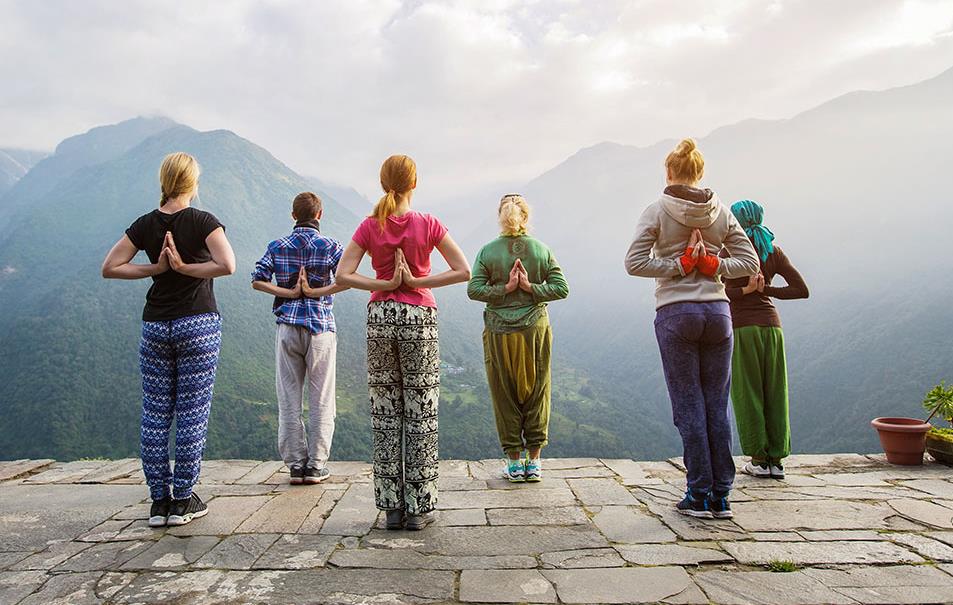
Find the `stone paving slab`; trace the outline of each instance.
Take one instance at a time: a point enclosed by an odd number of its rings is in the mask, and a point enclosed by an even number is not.
[[[220,540],[213,536],[195,536],[181,537],[166,535],[143,551],[124,563],[120,568],[125,571],[159,569],[183,569],[187,566],[193,564],[214,547]]]
[[[566,525],[585,524],[589,522],[589,518],[585,510],[581,507],[556,507],[554,508],[514,508],[492,509],[486,510],[486,518],[490,525],[514,525],[518,526],[533,525]]]
[[[915,563],[923,562],[923,558],[895,544],[888,542],[873,542],[854,541],[841,543],[835,542],[818,543],[802,542],[722,542],[722,547],[740,563],[762,565],[774,561],[789,561],[799,565],[852,564],[882,564]]]
[[[632,568],[612,569],[544,570],[541,574],[554,584],[560,602],[565,603],[709,603],[707,599],[682,567]]]
[[[817,580],[836,591],[860,603],[922,604],[927,603],[946,603],[953,602],[953,583],[941,570],[927,566],[891,566],[891,567],[832,569],[807,569],[802,573]]]
[[[588,506],[623,505],[635,505],[639,504],[638,500],[619,482],[611,478],[594,478],[592,479],[570,479],[568,482],[579,501]]]
[[[302,486],[298,489],[285,491],[272,498],[249,516],[235,529],[236,533],[296,533],[305,520],[324,495],[324,490],[316,486]]]
[[[0,514],[0,534],[5,550],[28,550],[37,551],[46,546],[49,541],[71,539],[80,535],[99,524],[129,504],[139,501],[142,497],[142,490],[136,486],[76,485],[14,485],[0,487],[0,500],[2,507]]]
[[[604,547],[608,546],[607,540],[592,527],[575,525],[560,527],[534,526],[520,527],[491,526],[487,527],[434,527],[422,532],[395,532],[383,530],[373,530],[363,541],[367,546],[385,548],[412,548],[418,552],[454,556],[481,555],[479,556],[524,554],[534,556],[545,552]]]
[[[513,484],[498,477],[501,461],[442,461],[437,523],[420,532],[386,531],[374,502],[370,464],[332,461],[333,478],[319,486],[289,486],[287,470],[280,461],[209,461],[198,492],[209,504],[211,514],[180,528],[149,528],[149,497],[136,460],[51,463],[0,483],[0,601],[65,605],[137,603],[298,603],[529,602],[800,603],[949,602],[953,579],[953,469],[929,463],[917,468],[892,467],[875,456],[812,455],[792,457],[784,482],[738,475],[733,520],[699,520],[677,514],[673,505],[685,492],[680,460],[650,462],[586,458],[545,460],[543,483]],[[801,568],[791,574],[757,569],[775,560],[791,560]]]
[[[491,603],[556,603],[556,593],[551,583],[537,570],[463,570],[460,579],[459,599],[464,602]]]
[[[905,518],[939,529],[953,529],[953,509],[948,508],[928,501],[909,499],[889,500],[890,506]]]
[[[584,549],[543,553],[539,556],[543,569],[555,568],[568,569],[624,567],[626,563],[617,550],[612,548],[597,548],[593,549]]]
[[[784,573],[775,573],[764,571],[736,572],[717,570],[696,573],[693,578],[700,588],[708,595],[712,602],[725,605],[841,605],[854,604],[854,600],[826,586],[818,580],[802,572]]]
[[[677,536],[658,519],[637,507],[623,506],[603,506],[593,517],[593,522],[610,542],[623,543],[674,542]]]
[[[321,527],[320,533],[341,536],[362,536],[368,533],[376,522],[378,515],[374,497],[374,491],[372,485],[368,483],[355,483],[350,485],[333,509]]]
[[[546,489],[534,489],[531,495],[521,490],[494,489],[458,492],[446,492],[439,495],[438,508],[443,509],[459,509],[474,508],[487,509],[537,507],[561,507],[577,505],[576,498],[569,489]]]
[[[241,524],[270,500],[270,496],[224,496],[215,498],[208,502],[209,512],[206,516],[195,520],[187,525],[169,528],[169,533],[179,536],[206,535],[224,535],[234,533]]]
[[[337,547],[339,543],[339,538],[335,536],[319,535],[282,535],[254,562],[254,569],[309,569],[323,567],[332,553]]]
[[[819,530],[887,528],[886,519],[894,513],[891,509],[881,504],[836,500],[813,500],[809,501],[767,501],[749,502],[733,504],[735,515],[735,523],[747,531],[782,531],[794,529]]]
[[[4,481],[16,478],[31,472],[33,472],[48,466],[55,462],[53,459],[37,459],[35,460],[24,459],[12,461],[0,461],[0,481]]]
[[[142,465],[139,459],[128,458],[110,462],[89,472],[77,481],[79,483],[87,483],[91,484],[102,483],[106,483],[121,478],[127,477],[133,474],[141,474]]]
[[[455,576],[453,572],[421,570],[382,570],[370,575],[367,570],[317,569],[311,570],[262,572],[209,570],[180,573],[145,573],[138,576],[114,597],[114,603],[131,605],[176,604],[217,604],[249,602],[258,604],[319,603],[432,603],[449,601],[453,598]]]
[[[46,573],[41,571],[23,571],[19,572],[0,572],[0,603],[17,603],[39,588],[47,579]]]
[[[536,558],[526,555],[460,556],[431,555],[422,554],[414,550],[406,549],[364,548],[360,549],[340,549],[334,552],[328,561],[333,566],[347,568],[398,569],[464,570],[469,569],[534,569],[537,565]]]
[[[733,562],[733,558],[725,552],[711,548],[694,547],[677,544],[644,544],[636,546],[615,546],[619,553],[627,562],[641,566],[680,565],[698,565],[704,563],[710,563]]]
[[[234,534],[226,537],[195,562],[194,567],[199,568],[209,568],[239,570],[251,569],[252,565],[272,546],[279,537],[277,534]]]

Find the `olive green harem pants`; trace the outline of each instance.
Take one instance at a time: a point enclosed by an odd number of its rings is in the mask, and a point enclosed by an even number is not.
[[[507,333],[496,333],[485,330],[483,335],[486,370],[489,388],[493,402],[497,428],[502,448],[506,454],[518,454],[524,449],[532,449],[545,446],[548,441],[548,430],[551,402],[551,371],[550,367],[552,340],[552,332],[548,317],[545,313],[535,324],[517,332]]]
[[[784,337],[780,327],[747,326],[734,330],[734,344],[730,393],[743,453],[760,462],[778,463],[790,454],[790,444],[789,405]]]

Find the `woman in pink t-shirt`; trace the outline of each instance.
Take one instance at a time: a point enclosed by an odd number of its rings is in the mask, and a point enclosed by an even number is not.
[[[430,289],[469,281],[470,267],[464,255],[436,217],[411,210],[411,200],[417,183],[415,162],[406,155],[394,155],[385,161],[379,173],[384,194],[370,215],[357,228],[339,263],[335,279],[341,285],[371,291],[367,324],[368,379],[374,440],[374,482],[377,507],[386,512],[387,528],[418,530],[432,522],[437,499],[438,447],[439,351],[436,302]],[[431,276],[430,255],[436,247],[451,268]],[[361,275],[357,271],[365,253],[370,255],[376,279]]]

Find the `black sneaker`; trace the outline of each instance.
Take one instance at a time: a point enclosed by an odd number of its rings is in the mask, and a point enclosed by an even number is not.
[[[317,469],[312,467],[305,467],[304,472],[303,479],[306,484],[318,484],[330,477],[330,471],[326,468]]]
[[[405,520],[405,514],[403,510],[390,510],[386,512],[386,529],[391,530],[398,530],[403,529]]]
[[[435,514],[431,512],[421,515],[408,515],[405,524],[405,528],[410,531],[418,531],[423,529],[435,521]]]
[[[289,467],[290,475],[290,484],[295,485],[301,485],[304,481],[304,465],[300,464],[294,464]]]
[[[728,519],[733,517],[733,514],[727,494],[723,496],[717,496],[713,493],[708,499],[708,506],[714,518],[721,519]]]
[[[170,526],[176,526],[185,525],[189,523],[194,519],[205,516],[208,512],[208,507],[194,492],[188,499],[175,499],[173,502],[171,512],[166,523]]]
[[[167,523],[168,519],[173,502],[172,498],[168,496],[162,499],[153,501],[150,510],[150,514],[148,524],[151,527],[164,527]]]
[[[687,491],[685,496],[682,501],[678,502],[676,506],[677,511],[681,514],[697,518],[705,518],[710,519],[714,517],[713,513],[709,508],[708,497],[701,497],[697,498],[692,495],[690,491]]]

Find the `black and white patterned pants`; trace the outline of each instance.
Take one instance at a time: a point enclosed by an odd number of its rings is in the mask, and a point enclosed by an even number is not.
[[[439,345],[436,309],[393,301],[371,302],[368,308],[367,334],[368,378],[374,441],[374,482],[377,507],[382,510],[404,510],[411,515],[420,515],[434,510],[437,500],[438,455]]]

